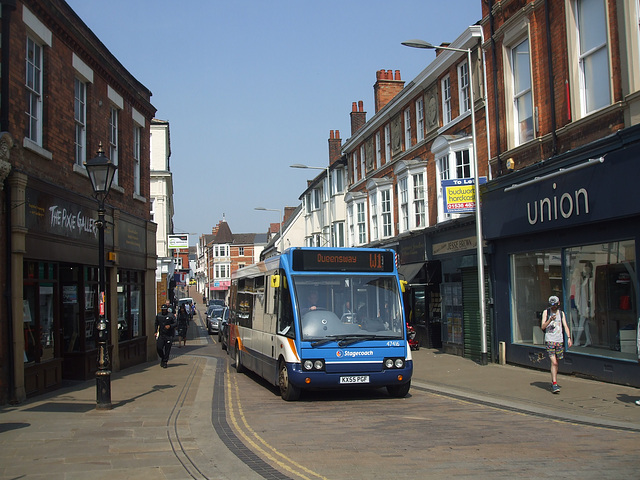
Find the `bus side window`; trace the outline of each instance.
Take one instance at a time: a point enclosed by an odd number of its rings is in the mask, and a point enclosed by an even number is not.
[[[285,281],[280,282],[280,288],[277,289],[278,313],[277,333],[290,338],[295,338],[295,331],[293,317],[293,310],[290,291],[287,286],[289,284]],[[283,278],[285,273],[281,272]]]

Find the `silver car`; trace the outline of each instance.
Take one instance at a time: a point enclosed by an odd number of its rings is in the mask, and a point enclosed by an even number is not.
[[[216,305],[213,305],[208,308],[206,315],[207,327],[208,334],[211,335],[215,334],[219,332],[220,325],[223,319],[228,320],[228,308]]]

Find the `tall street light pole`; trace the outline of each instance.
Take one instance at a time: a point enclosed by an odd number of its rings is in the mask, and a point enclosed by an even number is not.
[[[98,218],[97,225],[99,236],[99,320],[97,328],[98,336],[98,369],[96,373],[96,410],[108,410],[112,409],[111,398],[111,376],[109,356],[109,322],[106,316],[106,305],[105,292],[106,288],[105,273],[105,250],[104,239],[105,217],[105,200],[109,192],[117,167],[105,156],[101,142],[96,157],[84,163],[89,178],[94,192],[94,197],[98,203]]]
[[[327,203],[328,211],[327,215],[328,227],[328,244],[330,247],[333,246],[332,237],[331,210],[331,189],[330,168],[329,166],[325,167],[310,166],[302,164],[294,164],[289,166],[292,168],[322,170],[326,171],[327,185]]]
[[[279,240],[281,246],[282,244],[282,226],[283,220],[281,215],[279,215]],[[268,211],[277,212],[280,214],[280,210],[276,209],[271,209],[263,207],[255,207],[254,210],[261,211]],[[282,251],[280,248],[276,247],[276,251],[280,252]]]
[[[462,53],[466,53],[469,72],[469,93],[471,116],[474,168],[475,212],[477,251],[477,266],[478,278],[480,318],[481,322],[481,361],[482,365],[487,365],[488,361],[487,356],[487,344],[486,313],[484,272],[483,238],[481,216],[481,209],[479,189],[479,168],[477,152],[477,141],[474,98],[473,87],[473,73],[471,53],[471,49],[463,49],[446,46],[436,46],[423,40],[416,39],[402,42],[402,45],[415,48],[442,50],[447,50]]]

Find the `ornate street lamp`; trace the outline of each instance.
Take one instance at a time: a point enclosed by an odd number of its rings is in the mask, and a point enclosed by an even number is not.
[[[99,320],[97,329],[98,333],[98,369],[96,373],[96,397],[97,401],[96,408],[100,410],[108,410],[112,409],[111,398],[111,376],[109,356],[109,323],[105,313],[105,248],[104,243],[105,209],[104,203],[110,189],[117,167],[104,154],[101,142],[96,157],[84,162],[94,192],[94,196],[98,202],[98,217],[97,226],[99,234]]]

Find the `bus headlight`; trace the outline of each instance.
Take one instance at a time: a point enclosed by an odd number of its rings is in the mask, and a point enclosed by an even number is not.
[[[320,359],[306,359],[308,360],[304,360],[302,364],[303,370],[308,371],[322,371],[325,369],[325,365],[324,360]]]
[[[405,367],[405,362],[404,358],[385,358],[383,362],[384,368],[387,369],[401,369]]]

